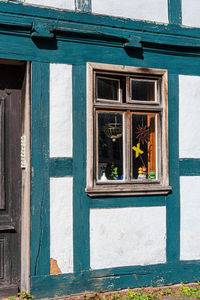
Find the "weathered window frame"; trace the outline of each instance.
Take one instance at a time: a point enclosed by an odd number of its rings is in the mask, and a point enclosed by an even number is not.
[[[92,63],[88,62],[87,65],[87,181],[86,192],[90,197],[113,196],[150,195],[165,195],[169,193],[171,189],[169,185],[168,130],[168,75],[167,70],[134,67],[115,65],[96,63]],[[160,119],[160,124],[158,150],[159,154],[158,159],[159,180],[148,181],[148,180],[143,181],[129,180],[129,182],[106,182],[101,183],[96,181],[96,148],[95,144],[96,120],[96,111],[100,111],[104,109],[111,111],[114,109],[120,111],[131,109],[132,112],[146,112],[159,113]],[[156,102],[138,101],[128,101],[125,103],[119,102],[115,103],[108,101],[101,101],[95,100],[95,90],[96,84],[95,79],[96,73],[109,74],[126,76],[129,80],[126,79],[126,89],[128,96],[127,96],[130,100],[130,87],[128,83],[132,77],[138,77],[144,79],[154,78],[159,81],[160,91],[160,100]],[[130,128],[125,128],[126,135],[130,137]],[[126,161],[126,168],[130,169]],[[131,142],[127,139],[126,144]],[[126,148],[130,148],[129,144]]]

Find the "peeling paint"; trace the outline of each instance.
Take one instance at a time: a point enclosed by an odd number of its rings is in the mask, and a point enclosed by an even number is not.
[[[132,275],[134,276],[137,281],[138,279],[136,274],[135,274]]]
[[[91,0],[75,0],[75,7],[77,11],[80,11],[91,12],[91,8],[92,4],[91,5]]]
[[[51,275],[62,274],[62,273],[58,265],[57,260],[56,260],[52,258],[50,258],[50,273]]]
[[[161,278],[156,281],[156,283],[159,287],[160,286],[164,284],[164,278],[161,277]]]

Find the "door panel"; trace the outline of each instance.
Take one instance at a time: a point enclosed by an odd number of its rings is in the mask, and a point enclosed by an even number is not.
[[[20,154],[20,150],[21,146],[20,142],[21,138],[21,104],[22,86],[24,78],[24,66],[14,66],[0,65],[0,149],[0,173],[1,177],[0,210],[0,297],[3,296],[15,294],[20,287],[20,277],[21,251],[20,247],[21,243],[21,177]]]
[[[0,199],[0,209],[5,209],[5,191],[3,187],[4,187],[4,142],[3,144],[4,138],[4,99],[0,99],[0,180],[1,178],[0,183],[1,188]]]

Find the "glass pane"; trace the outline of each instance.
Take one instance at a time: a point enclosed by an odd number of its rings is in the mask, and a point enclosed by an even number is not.
[[[123,174],[123,115],[119,113],[98,113],[98,128],[97,132],[98,152],[97,173],[98,181],[107,181],[112,180],[116,181],[119,180],[123,180],[124,175]]]
[[[132,79],[131,82],[131,90],[132,100],[145,101],[155,101],[155,81],[149,81]]]
[[[100,99],[114,100],[118,101],[119,99],[118,93],[119,89],[119,80],[115,79],[104,78],[102,77],[97,77],[97,98]]]
[[[152,180],[157,179],[156,162],[156,122],[157,118],[156,114],[132,114],[132,179],[145,180]]]

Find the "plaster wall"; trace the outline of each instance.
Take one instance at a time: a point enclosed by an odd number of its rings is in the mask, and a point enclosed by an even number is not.
[[[180,158],[200,158],[200,142],[199,144],[200,136],[199,124],[200,108],[200,76],[190,76],[180,75],[179,78],[179,154]]]
[[[180,177],[180,190],[181,212],[181,219],[180,242],[180,260],[200,260],[200,217],[199,219],[200,211],[200,196],[199,192],[200,182],[200,176],[189,176],[185,177]]]
[[[68,273],[73,272],[73,177],[65,177],[63,178],[51,178],[50,181],[50,257],[56,261],[59,268],[62,273]]]
[[[72,157],[72,95],[72,66],[64,64],[50,64],[50,157]]]
[[[75,9],[74,0],[25,0],[21,2],[23,2],[36,5],[51,7],[55,8],[64,9],[74,10]]]
[[[182,24],[187,26],[200,27],[200,17],[199,19],[200,11],[200,1],[198,0],[182,0]]]
[[[112,16],[116,16],[134,19],[146,20],[160,22],[168,23],[168,0],[148,0],[150,1],[142,0],[133,0],[135,1],[126,0],[120,1],[122,0],[92,0],[92,12],[100,14],[103,14]]]
[[[138,208],[126,208],[104,209],[90,209],[90,250],[91,268],[96,269],[136,265],[147,265],[167,262],[166,261],[166,211],[165,207],[142,207]]]

